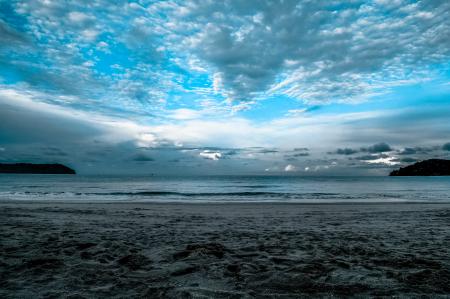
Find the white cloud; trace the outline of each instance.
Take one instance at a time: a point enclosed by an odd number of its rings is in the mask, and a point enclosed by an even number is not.
[[[84,13],[80,12],[70,12],[68,15],[69,20],[76,23],[83,22],[87,21],[87,20],[91,19],[91,17]]]
[[[223,83],[222,74],[217,72],[213,74],[213,89],[215,93],[221,93],[222,90],[223,92]]]
[[[202,114],[201,111],[191,109],[183,108],[179,108],[181,109],[177,109],[168,111],[170,114],[170,116],[168,117],[178,120],[183,120],[196,119],[200,118]]]
[[[214,152],[206,150],[200,153],[199,152],[199,157],[200,156],[207,159],[215,160],[215,161],[219,160],[222,156],[223,155],[219,152]]]
[[[297,167],[293,165],[289,164],[284,168],[285,173],[286,172],[292,172],[297,171]]]
[[[372,160],[367,160],[364,162],[371,164],[383,164],[391,166],[392,165],[397,165],[401,163],[397,161],[395,161],[397,157],[382,157]]]
[[[109,49],[109,44],[104,41],[100,41],[99,44],[98,42],[96,48],[101,51],[103,51],[107,53],[111,53],[111,51]]]
[[[89,41],[94,41],[100,33],[99,31],[91,29],[87,29],[81,32],[81,33],[84,38]]]
[[[207,69],[203,66],[201,65],[201,61],[196,58],[192,57],[188,59],[188,64],[191,70],[198,72],[203,72],[201,73],[207,72]]]

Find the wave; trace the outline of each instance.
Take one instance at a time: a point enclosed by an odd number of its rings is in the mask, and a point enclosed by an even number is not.
[[[200,192],[196,193],[186,192],[156,191],[143,191],[141,192],[123,192],[101,193],[96,193],[95,195],[116,195],[123,196],[171,196],[194,197],[254,197],[280,197],[301,196],[307,195],[316,197],[325,196],[339,196],[339,194],[333,193],[296,193],[274,192],[254,192],[250,191],[232,192]]]
[[[35,196],[39,197],[46,196],[93,197],[105,197],[140,198],[198,198],[212,198],[210,199],[218,198],[222,199],[231,198],[237,198],[282,199],[343,199],[380,198],[398,198],[403,197],[399,194],[377,193],[355,194],[356,195],[339,193],[313,192],[305,192],[301,193],[289,192],[274,192],[252,191],[226,192],[187,192],[165,191],[148,191],[126,192],[70,192],[66,191],[56,192],[45,192],[25,191],[23,192],[0,192],[0,196],[6,196],[20,197]]]
[[[251,191],[227,192],[183,192],[158,190],[160,191],[112,192],[77,192],[69,191],[37,192],[33,191],[0,192],[0,200],[50,200],[101,201],[114,201],[165,202],[257,202],[289,202],[310,203],[369,202],[427,202],[432,201],[441,202],[449,199],[449,196],[433,196],[418,193],[408,194],[393,192],[385,193],[371,192],[354,194],[350,193],[312,192],[273,192]]]
[[[57,192],[43,192],[26,191],[22,192],[6,192],[6,194],[13,195],[62,195],[85,196],[140,196],[144,197],[163,196],[199,197],[225,197],[229,196],[236,197],[250,197],[257,196],[255,197],[266,196],[270,197],[279,196],[285,197],[294,196],[305,196],[305,195],[317,197],[328,196],[342,196],[342,194],[334,193],[301,193],[279,192],[246,191],[236,192],[186,192],[164,191],[149,191],[127,192],[69,192],[65,191]]]

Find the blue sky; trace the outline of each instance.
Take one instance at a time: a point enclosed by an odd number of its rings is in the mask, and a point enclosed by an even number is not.
[[[429,157],[449,158],[450,126],[450,3],[446,1],[408,1],[404,0],[346,1],[116,1],[95,0],[85,1],[0,1],[0,161],[59,162],[69,164],[84,173],[232,174],[363,175],[383,175],[393,168]]]

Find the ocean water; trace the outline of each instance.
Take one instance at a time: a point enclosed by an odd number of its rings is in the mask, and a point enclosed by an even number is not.
[[[8,175],[0,174],[0,200],[107,201],[168,202],[284,202],[316,203],[387,202],[450,202],[450,177],[298,177],[276,176],[238,176],[184,177],[83,176],[57,175]]]

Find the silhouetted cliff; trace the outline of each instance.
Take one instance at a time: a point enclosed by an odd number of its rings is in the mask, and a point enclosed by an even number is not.
[[[443,176],[450,175],[450,160],[436,159],[431,159],[423,161],[398,169],[400,170],[395,170],[390,173],[390,176]]]
[[[4,164],[0,163],[0,173],[21,173],[26,174],[24,173],[33,174],[75,174],[74,170],[68,167],[61,164],[36,164],[26,163],[8,164]]]

